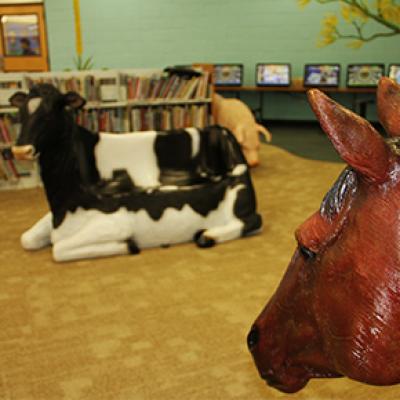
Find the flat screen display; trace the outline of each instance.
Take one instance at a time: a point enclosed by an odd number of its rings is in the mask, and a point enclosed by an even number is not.
[[[256,67],[256,86],[289,86],[291,83],[291,69],[290,64],[276,63],[277,64],[267,63],[258,63]]]
[[[365,87],[363,88],[372,87],[376,87],[378,83],[380,78],[384,75],[384,69],[385,69],[383,64],[350,64],[347,68],[347,87]]]
[[[311,87],[338,87],[340,82],[340,64],[306,64],[304,71],[304,86]]]
[[[399,84],[400,84],[400,64],[390,64],[389,67],[389,77]]]
[[[217,86],[241,86],[243,81],[243,64],[214,64],[214,84]]]

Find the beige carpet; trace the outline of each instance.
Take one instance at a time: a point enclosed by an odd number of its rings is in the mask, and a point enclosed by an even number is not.
[[[258,376],[245,344],[247,331],[278,283],[288,263],[295,246],[293,235],[294,228],[317,208],[323,196],[342,169],[343,165],[302,159],[272,146],[262,146],[262,167],[254,171],[254,180],[265,227],[262,234],[204,250],[197,249],[194,244],[185,244],[166,249],[145,250],[139,255],[60,264],[53,263],[49,249],[31,253],[23,251],[19,244],[19,235],[45,212],[47,206],[40,189],[14,192],[0,192],[1,239],[0,298],[0,400],[92,399],[97,400],[214,400],[241,399],[245,400],[296,399],[399,399],[399,387],[378,388],[343,379],[313,380],[303,391],[291,396],[282,394],[266,386]]]

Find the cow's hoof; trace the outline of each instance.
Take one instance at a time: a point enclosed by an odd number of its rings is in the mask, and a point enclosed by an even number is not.
[[[140,250],[133,239],[129,239],[126,241],[127,243],[129,253],[133,255],[141,253],[140,252]]]
[[[214,239],[208,237],[204,234],[205,230],[200,230],[202,231],[198,231],[194,236],[194,240],[198,247],[203,248],[208,248],[213,247],[216,243]]]

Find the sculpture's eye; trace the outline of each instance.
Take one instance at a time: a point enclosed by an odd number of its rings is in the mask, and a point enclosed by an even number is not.
[[[300,252],[305,259],[306,260],[314,259],[316,255],[317,254],[308,248],[300,244],[299,243],[299,248]]]

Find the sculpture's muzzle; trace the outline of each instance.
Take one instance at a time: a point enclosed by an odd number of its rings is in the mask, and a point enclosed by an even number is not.
[[[22,146],[12,146],[12,149],[11,149],[15,159],[18,160],[30,160],[30,161],[35,159],[35,149],[33,145],[24,145]]]

